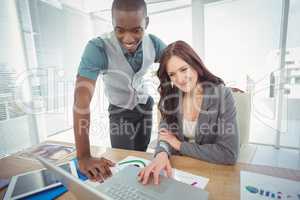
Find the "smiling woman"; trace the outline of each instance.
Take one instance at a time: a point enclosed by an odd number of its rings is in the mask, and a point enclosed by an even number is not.
[[[201,59],[190,46],[186,43],[182,41],[178,41],[169,45],[162,56],[160,62],[160,66],[157,75],[160,81],[159,91],[161,96],[159,104],[159,108],[161,112],[163,118],[167,120],[168,123],[172,123],[173,114],[169,115],[167,111],[171,112],[178,109],[179,103],[179,99],[169,98],[172,96],[177,95],[181,92],[186,93],[185,97],[189,97],[193,94],[203,93],[203,85],[212,84],[219,85],[223,85],[224,83],[222,79],[214,75],[206,68]],[[194,100],[199,100],[199,97]],[[203,84],[197,84],[201,82]],[[177,87],[173,87],[174,84]]]
[[[145,184],[147,183],[150,175],[154,174],[154,183],[159,184],[158,176],[161,170],[165,170],[170,177],[171,173],[171,165],[169,159],[170,155],[177,154],[192,157],[198,159],[221,164],[234,164],[237,160],[239,152],[239,133],[237,127],[235,103],[230,88],[225,87],[222,79],[214,75],[206,68],[201,59],[189,45],[182,41],[178,41],[169,45],[165,50],[160,61],[160,66],[157,74],[160,80],[159,90],[160,94],[159,109],[162,115],[162,119],[160,125],[159,141],[156,149],[154,161],[139,173],[140,180]]]

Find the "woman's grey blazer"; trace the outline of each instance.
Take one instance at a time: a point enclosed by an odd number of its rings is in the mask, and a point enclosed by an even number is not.
[[[155,155],[160,152],[163,151],[167,152],[170,157],[173,154],[178,154],[215,163],[226,164],[235,164],[239,154],[239,134],[237,125],[235,104],[231,90],[223,85],[218,85],[210,84],[205,86],[204,85],[203,98],[201,108],[197,121],[195,132],[195,142],[188,142],[188,139],[183,136],[182,129],[182,113],[176,112],[178,124],[167,124],[164,119],[160,123],[160,128],[165,128],[173,132],[182,143],[179,151],[176,151],[166,142],[159,140],[155,151]]]

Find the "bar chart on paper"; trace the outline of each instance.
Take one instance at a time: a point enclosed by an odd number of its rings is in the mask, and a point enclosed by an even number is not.
[[[260,174],[243,171],[242,170],[240,174],[241,180],[241,200],[300,200],[300,182],[274,177],[264,175]]]

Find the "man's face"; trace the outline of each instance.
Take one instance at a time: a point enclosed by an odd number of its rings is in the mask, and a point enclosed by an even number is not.
[[[117,38],[124,48],[128,50],[129,53],[135,52],[138,46],[141,41],[148,23],[148,17],[146,17],[145,18],[143,9],[141,9],[137,11],[127,11],[117,10],[117,9],[113,11],[113,23],[115,34]]]

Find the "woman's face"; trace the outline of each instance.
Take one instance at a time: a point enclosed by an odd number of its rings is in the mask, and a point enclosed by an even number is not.
[[[198,79],[198,75],[197,71],[182,59],[176,56],[172,56],[167,63],[166,70],[170,78],[174,85],[182,91],[186,93],[189,93],[196,87]]]

